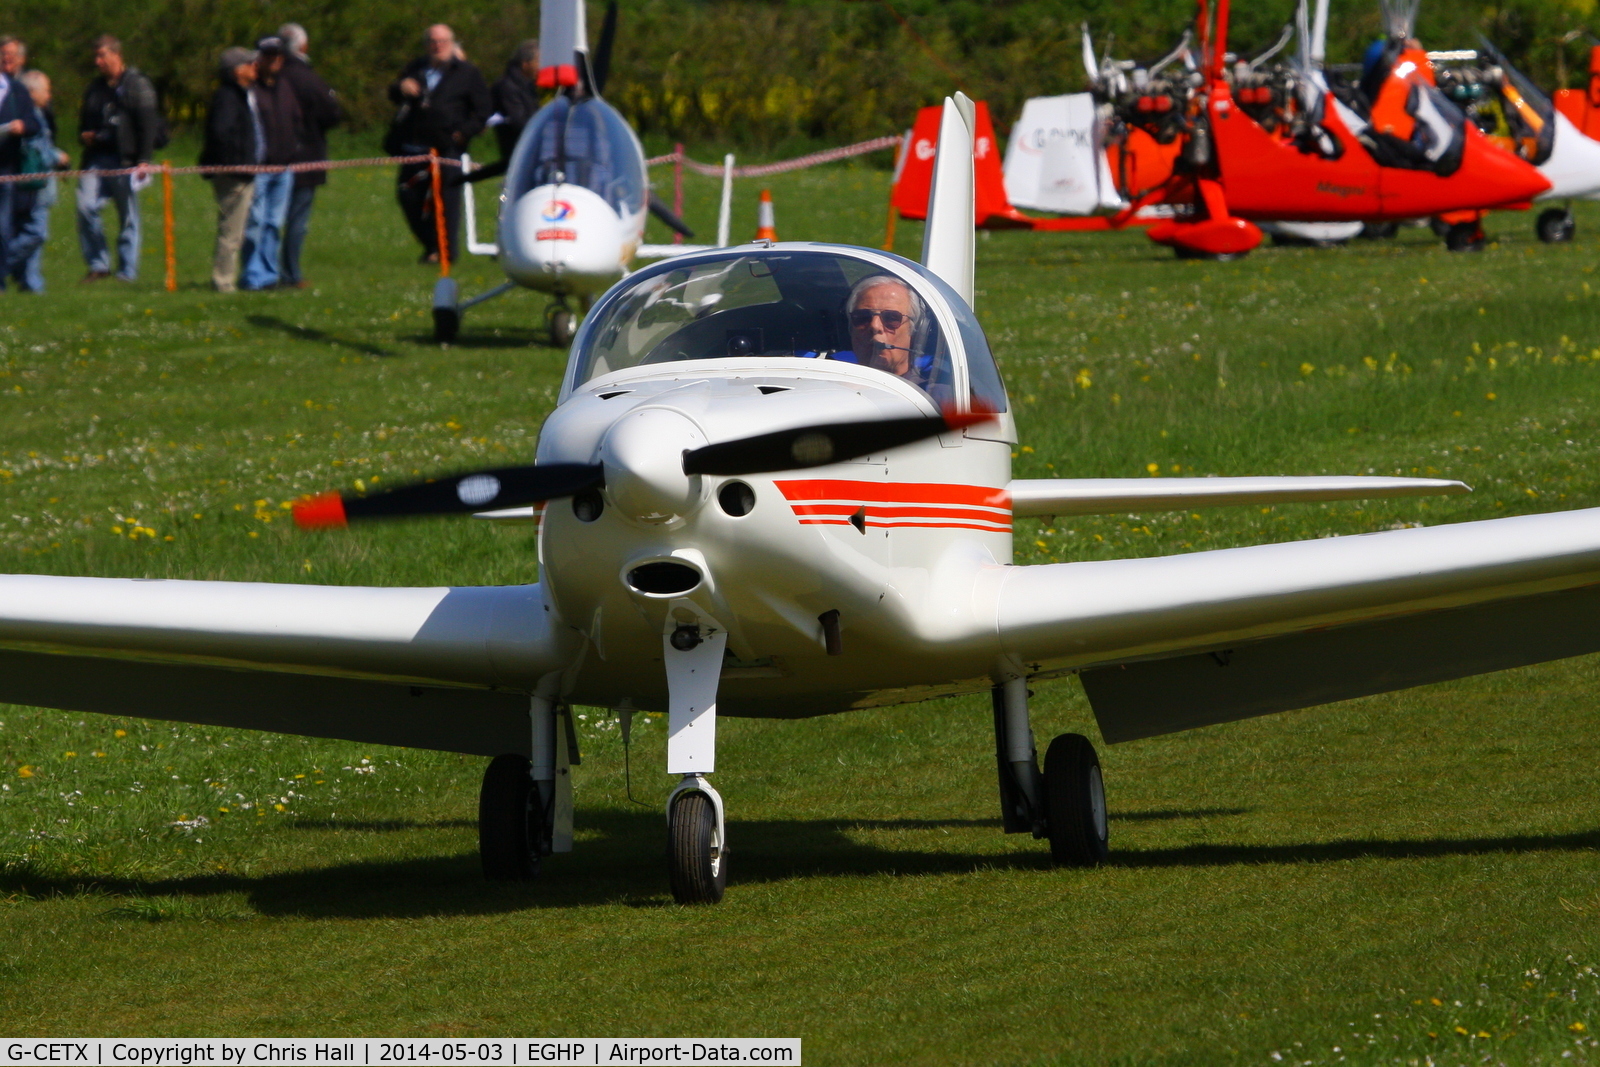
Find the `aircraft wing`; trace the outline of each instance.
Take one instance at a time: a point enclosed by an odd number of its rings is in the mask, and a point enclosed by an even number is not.
[[[1049,516],[1180,510],[1225,505],[1294,503],[1468,493],[1470,489],[1459,481],[1436,479],[1362,476],[1311,476],[1303,477],[1231,477],[1091,479],[1017,479],[1007,485],[1015,516]]]
[[[1118,742],[1539,662],[1600,651],[1600,508],[1152,558],[1001,568],[994,604],[1001,648],[1033,674],[1078,671],[1107,742]]]
[[[441,588],[375,588],[195,581],[158,581],[25,575],[0,575],[0,701],[489,755],[528,751],[528,695],[543,677],[571,664],[566,628],[553,621],[540,586]]]

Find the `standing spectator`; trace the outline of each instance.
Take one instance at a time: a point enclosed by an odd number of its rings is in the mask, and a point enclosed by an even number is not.
[[[103,176],[93,172],[80,177],[77,194],[78,231],[82,253],[89,270],[83,280],[90,283],[110,276],[111,260],[101,216],[108,200],[114,204],[120,223],[117,279],[131,282],[137,278],[141,236],[137,191],[148,182],[148,165],[163,131],[157,95],[148,77],[124,62],[121,42],[108,34],[94,40],[94,64],[101,74],[85,89],[80,110],[79,135],[84,148],[82,168],[88,172],[138,167],[135,175]]]
[[[286,170],[256,175],[243,249],[242,289],[255,291],[275,288],[279,282],[279,256],[285,222],[294,184],[294,173]],[[263,129],[265,145],[263,164],[281,167],[293,163],[299,150],[298,137],[303,122],[294,92],[281,73],[285,63],[285,43],[275,35],[257,41],[256,83],[250,91]]]
[[[295,162],[318,162],[328,159],[326,133],[345,119],[345,115],[335,93],[311,66],[308,55],[308,34],[299,24],[287,23],[278,32],[288,49],[281,76],[294,93],[300,112],[301,126]],[[327,171],[316,170],[296,173],[285,225],[280,286],[302,288],[305,284],[300,268],[300,257],[309,224],[316,189],[327,182]]]
[[[12,238],[6,252],[4,274],[16,283],[22,292],[42,293],[45,286],[42,270],[43,247],[47,239],[50,211],[58,197],[58,183],[53,174],[41,173],[37,183],[19,183],[14,193]],[[52,89],[48,77],[38,70],[25,70],[17,80],[25,87],[34,107],[39,131],[24,141],[24,152],[32,154],[34,166],[55,170],[68,164],[69,156],[54,144],[57,128],[52,106]]]
[[[507,63],[505,71],[491,88],[494,114],[489,121],[495,132],[502,159],[509,159],[527,122],[538,109],[538,97],[535,82],[538,69],[538,39],[528,39],[522,43]]]
[[[410,62],[390,89],[390,99],[400,106],[385,142],[385,150],[398,155],[422,155],[435,148],[442,157],[459,159],[474,136],[483,129],[492,110],[488,88],[478,70],[461,56],[451,28],[440,23],[429,28],[425,34],[426,55]],[[420,262],[437,262],[439,257],[436,222],[433,215],[429,164],[402,164],[398,176],[398,200],[407,221],[424,250]],[[461,184],[445,182],[443,190],[450,258],[457,259],[462,199]]]
[[[256,54],[245,48],[233,47],[223,50],[219,63],[219,84],[208,109],[203,146],[199,161],[202,166],[248,166],[262,162],[266,152],[266,135],[250,88],[256,83]],[[237,288],[241,245],[254,196],[255,178],[248,173],[207,174],[217,203],[217,235],[213,257],[212,284],[218,292],[233,292]]]
[[[0,38],[0,73],[10,79],[16,79],[24,72],[26,65],[26,46],[18,37],[3,34]]]
[[[23,83],[13,76],[0,72],[0,175],[20,174],[24,140],[38,134],[39,128],[34,105]],[[14,183],[0,183],[0,268],[9,262],[9,252],[13,234],[16,187]],[[0,271],[0,289],[4,289],[4,273]],[[11,44],[18,44],[13,37]]]

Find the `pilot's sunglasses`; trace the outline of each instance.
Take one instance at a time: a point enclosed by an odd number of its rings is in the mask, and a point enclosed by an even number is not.
[[[910,319],[907,314],[894,310],[857,309],[849,313],[849,323],[854,328],[863,328],[870,325],[874,317],[880,320],[886,330],[893,331],[897,330]]]

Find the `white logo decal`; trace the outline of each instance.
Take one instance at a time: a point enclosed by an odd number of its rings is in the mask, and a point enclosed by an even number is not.
[[[458,483],[456,493],[462,503],[471,506],[479,506],[492,500],[500,493],[501,485],[499,479],[492,475],[480,474],[469,476]]]

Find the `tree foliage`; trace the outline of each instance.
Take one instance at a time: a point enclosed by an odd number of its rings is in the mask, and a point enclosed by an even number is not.
[[[835,143],[906,127],[916,110],[956,87],[989,101],[1003,128],[1027,97],[1082,88],[1079,29],[1087,21],[1099,48],[1110,44],[1117,55],[1150,59],[1169,49],[1194,15],[1194,0],[624,0],[610,97],[646,136],[661,140],[718,141],[756,147],[807,141]],[[390,117],[385,88],[404,62],[419,51],[423,26],[438,19],[453,24],[469,57],[494,79],[518,41],[537,32],[537,6],[500,0],[454,0],[432,5],[410,0],[155,0],[134,5],[112,0],[11,0],[0,28],[28,40],[34,64],[56,77],[59,106],[68,127],[83,85],[93,74],[89,41],[105,31],[123,38],[128,59],[155,79],[173,123],[188,124],[200,116],[214,84],[216,56],[224,46],[250,43],[289,19],[308,27],[314,62],[343,95],[358,125],[378,126]],[[1596,0],[1430,0],[1421,12],[1418,33],[1430,48],[1471,47],[1485,33],[1542,86],[1583,83]],[[1329,60],[1352,61],[1379,31],[1377,8],[1370,0],[1333,0]],[[1266,46],[1294,13],[1291,0],[1236,1],[1230,45],[1245,54]],[[591,4],[591,26],[599,26],[600,4]]]

